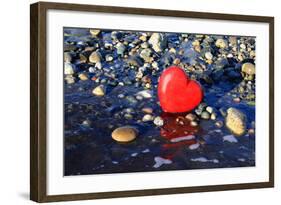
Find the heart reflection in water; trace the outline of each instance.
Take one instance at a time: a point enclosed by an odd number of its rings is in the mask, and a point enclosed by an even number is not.
[[[195,137],[199,130],[199,126],[191,126],[191,122],[190,120],[185,118],[185,117],[187,113],[179,113],[175,114],[162,112],[161,116],[164,121],[164,125],[162,126],[160,131],[160,135],[167,140],[167,143],[163,144],[161,149],[162,153],[162,157],[166,159],[170,159],[170,160],[176,156],[182,149],[197,143],[197,141],[196,137]]]

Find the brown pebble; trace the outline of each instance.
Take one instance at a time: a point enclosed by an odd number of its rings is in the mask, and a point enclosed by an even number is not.
[[[153,109],[149,107],[146,107],[142,109],[143,112],[149,114],[153,113]]]
[[[138,133],[138,132],[135,128],[128,126],[123,126],[125,127],[120,127],[116,129],[112,132],[112,137],[115,141],[120,142],[128,142],[133,141],[136,137]]]
[[[80,73],[82,74],[78,74],[80,75],[78,76],[80,80],[84,81],[88,80],[88,78],[87,74],[83,73]]]

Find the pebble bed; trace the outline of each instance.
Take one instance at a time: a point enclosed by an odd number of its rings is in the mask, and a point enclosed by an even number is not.
[[[227,36],[172,33],[161,33],[71,28],[64,28],[64,176],[77,175],[155,171],[242,167],[255,166],[255,37]],[[202,103],[190,113],[171,114],[162,112],[157,95],[157,86],[159,77],[164,69],[175,64],[184,69],[190,78],[198,81],[204,90],[204,98]]]

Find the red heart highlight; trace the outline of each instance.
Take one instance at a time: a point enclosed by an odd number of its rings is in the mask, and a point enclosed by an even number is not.
[[[158,86],[158,94],[160,105],[164,112],[174,113],[187,112],[191,111],[199,105],[203,97],[203,92],[201,87],[199,83],[193,80],[190,80],[184,71],[184,70],[176,66],[172,66],[164,70],[162,74],[161,74]]]

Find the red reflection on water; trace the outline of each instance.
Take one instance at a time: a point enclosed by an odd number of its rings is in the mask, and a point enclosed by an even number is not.
[[[178,141],[174,141],[173,143],[173,139],[174,139],[191,135],[196,135],[196,134],[199,130],[199,126],[191,126],[190,124],[190,120],[186,119],[185,117],[187,113],[182,113],[174,114],[162,112],[161,116],[164,121],[164,125],[161,127],[160,134],[161,136],[169,141],[163,145],[162,146],[162,154],[163,158],[167,159],[171,159],[173,158],[179,153],[182,148],[193,144],[197,143],[197,139],[193,139]]]
[[[190,124],[190,120],[189,120],[185,118],[186,114],[178,114],[164,113],[164,111],[161,115],[162,119],[164,120],[164,124],[160,131],[161,136],[165,138],[170,140],[174,138],[190,135],[194,135],[199,131],[199,127],[197,126],[191,126]]]

